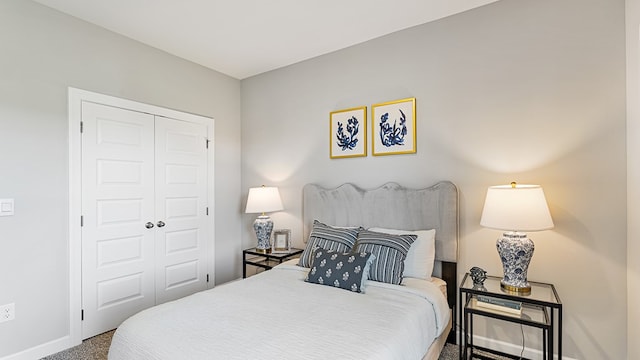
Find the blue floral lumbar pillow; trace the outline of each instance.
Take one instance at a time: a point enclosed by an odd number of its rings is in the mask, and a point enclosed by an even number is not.
[[[364,292],[364,283],[367,279],[369,268],[374,257],[371,253],[362,252],[358,253],[342,253],[326,250],[319,248],[314,254],[309,272],[305,281],[323,285],[331,286],[356,292]]]

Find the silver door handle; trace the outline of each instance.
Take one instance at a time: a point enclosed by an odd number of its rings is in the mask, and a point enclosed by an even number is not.
[[[166,224],[162,221],[158,221],[157,226],[160,227],[164,227]]]
[[[149,229],[153,228],[154,226],[155,225],[151,222],[147,222],[145,225],[146,228]]]

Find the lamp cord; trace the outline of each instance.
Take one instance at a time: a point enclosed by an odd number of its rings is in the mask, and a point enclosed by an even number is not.
[[[523,354],[525,349],[525,339],[524,335],[523,324],[520,324],[522,336],[522,347],[520,355],[520,360],[524,359],[523,358]]]
[[[520,324],[521,331],[521,335],[522,343],[521,350],[519,358],[519,360],[523,360],[523,356],[525,348],[525,340],[524,329],[523,324]],[[452,330],[462,332],[463,330],[462,326],[463,325],[458,322],[456,322],[455,326]],[[465,343],[468,343],[469,338],[465,339]],[[456,336],[456,340],[458,340],[457,338]]]

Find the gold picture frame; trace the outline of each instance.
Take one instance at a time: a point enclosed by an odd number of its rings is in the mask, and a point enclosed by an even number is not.
[[[416,153],[416,98],[406,98],[372,105],[372,152],[373,156]]]
[[[339,158],[364,157],[367,156],[367,133],[366,129],[367,123],[367,106],[363,106],[347,109],[334,111],[330,113],[330,158],[334,159]]]
[[[291,231],[288,229],[277,229],[279,230],[274,230],[273,234],[272,249],[272,253],[286,253],[290,252],[291,248],[290,235]]]

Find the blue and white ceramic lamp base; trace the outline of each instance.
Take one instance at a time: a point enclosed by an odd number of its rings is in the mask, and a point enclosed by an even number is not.
[[[271,235],[273,228],[273,222],[268,215],[261,215],[254,221],[253,226],[256,233],[257,240],[256,251],[263,253],[271,253],[271,246],[270,241]]]
[[[529,239],[525,233],[517,232],[505,232],[497,241],[496,246],[503,265],[504,276],[501,282],[501,288],[507,291],[523,295],[531,294],[531,287],[527,279],[527,272],[534,250],[534,243]]]

